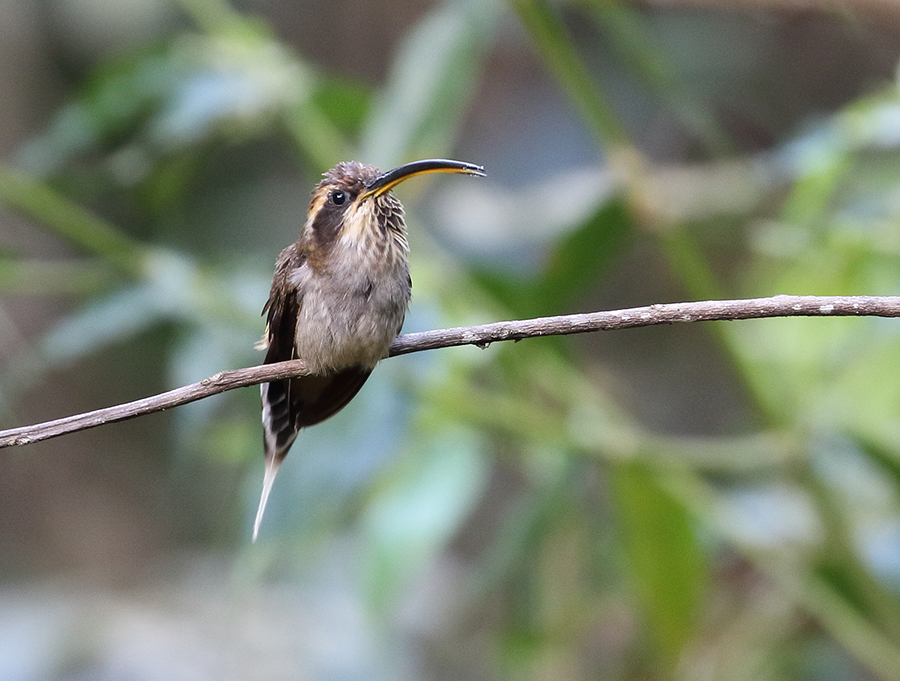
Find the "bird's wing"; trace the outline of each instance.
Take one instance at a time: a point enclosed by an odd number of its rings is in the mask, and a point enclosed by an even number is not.
[[[285,457],[300,428],[317,424],[337,413],[356,395],[371,373],[371,368],[352,367],[324,375],[313,375],[261,384],[262,414],[266,459],[279,463]],[[266,341],[268,346],[265,363],[272,363],[296,358],[295,337],[297,320],[302,300],[302,292],[285,284],[292,271],[309,265],[295,248],[288,248],[280,255],[276,267],[275,280],[264,311],[267,315]]]
[[[300,428],[317,424],[331,417],[339,411],[356,395],[371,373],[371,368],[354,367],[326,375],[313,375],[276,381],[261,385],[262,411],[266,459],[273,458],[280,462],[286,455]],[[271,344],[264,363],[272,363],[293,358],[291,354],[282,354]]]
[[[329,418],[341,410],[356,395],[371,373],[371,368],[353,367],[323,376],[308,376],[290,380],[290,395],[291,411],[296,429],[317,424]]]
[[[293,359],[296,355],[294,339],[297,318],[302,300],[296,288],[287,286],[290,272],[305,263],[302,256],[294,246],[286,249],[279,255],[270,295],[263,309],[267,317],[265,344],[268,348],[264,363],[272,363]],[[279,464],[295,439],[299,427],[294,425],[293,410],[291,406],[291,379],[260,384],[266,462]]]

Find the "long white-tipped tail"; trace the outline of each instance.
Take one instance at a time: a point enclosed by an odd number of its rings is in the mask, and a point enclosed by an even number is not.
[[[265,468],[262,492],[254,524],[252,539],[254,543],[257,538],[259,529],[270,493],[279,468],[283,459],[279,459],[276,457],[267,457],[265,463]]]

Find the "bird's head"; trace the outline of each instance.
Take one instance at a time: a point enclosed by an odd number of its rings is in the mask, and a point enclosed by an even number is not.
[[[390,192],[393,187],[409,178],[430,173],[459,173],[483,176],[485,172],[481,166],[452,160],[432,159],[409,163],[382,174],[376,168],[356,162],[342,162],[324,174],[324,178],[313,191],[303,238],[309,247],[320,252],[330,250],[331,246],[344,239],[363,247],[400,238],[405,243],[402,205]]]

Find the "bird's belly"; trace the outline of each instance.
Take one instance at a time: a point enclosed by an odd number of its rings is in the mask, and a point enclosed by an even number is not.
[[[296,333],[296,349],[299,357],[306,361],[312,373],[325,373],[356,366],[371,368],[386,355],[391,343],[400,331],[408,306],[410,295],[407,269],[384,276],[362,270],[342,273],[339,279],[333,275],[326,281],[308,282],[300,305]]]

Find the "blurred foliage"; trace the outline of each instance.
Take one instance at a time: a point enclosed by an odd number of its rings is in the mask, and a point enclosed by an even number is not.
[[[189,480],[199,458],[246,475],[241,511],[228,513],[198,541],[241,545],[237,573],[258,581],[291,577],[332,545],[347,541],[366,610],[385,626],[380,646],[410,653],[388,634],[427,579],[449,595],[423,636],[436,638],[434,657],[457,678],[754,679],[893,679],[900,668],[900,380],[900,332],[893,320],[792,318],[705,326],[703,343],[728,372],[705,387],[725,394],[733,382],[748,406],[724,433],[653,427],[637,417],[614,376],[582,343],[558,339],[443,351],[386,362],[344,415],[301,436],[276,487],[259,546],[246,545],[261,470],[255,390],[183,407],[171,419],[172,467]],[[743,157],[757,183],[727,171],[741,146],[689,92],[640,11],[616,2],[545,3],[538,0],[445,0],[426,12],[398,47],[386,83],[375,88],[324,72],[279,40],[263,20],[234,13],[223,2],[184,1],[195,27],[98,67],[42,133],[23,145],[15,166],[0,166],[0,199],[78,251],[68,259],[50,260],[4,250],[0,256],[0,286],[7,295],[71,297],[73,308],[4,368],[1,390],[7,404],[59,368],[162,327],[169,329],[164,383],[179,385],[224,369],[259,362],[252,350],[275,252],[244,233],[268,217],[257,184],[295,191],[292,181],[257,170],[210,189],[234,154],[271,156],[266,144],[290,142],[288,158],[273,156],[303,188],[339,159],[354,157],[386,167],[414,158],[453,156],[495,43],[514,18],[592,137],[603,177],[570,194],[555,191],[534,211],[535,187],[506,188],[490,180],[491,158],[466,158],[488,166],[489,179],[447,194],[434,221],[453,226],[455,212],[480,221],[472,207],[502,205],[509,225],[526,225],[545,213],[555,229],[515,242],[499,261],[467,257],[415,228],[412,234],[415,301],[408,329],[571,312],[590,303],[637,243],[653,249],[659,260],[638,267],[666,269],[676,295],[736,297],[779,294],[900,295],[900,91],[892,83],[803,130],[772,150]],[[584,43],[591,30],[608,37],[617,65],[670,110],[700,142],[703,165],[664,170],[644,153]],[[413,224],[426,222],[420,188],[402,189]],[[306,202],[302,195],[279,237],[293,238]],[[681,212],[657,199],[660,186],[688,204]],[[711,209],[701,196],[713,186],[727,197]],[[562,172],[542,180],[548,187],[571,178]],[[366,678],[399,678],[391,666]],[[759,200],[727,202],[728,191]],[[574,219],[566,204],[586,206]]]

